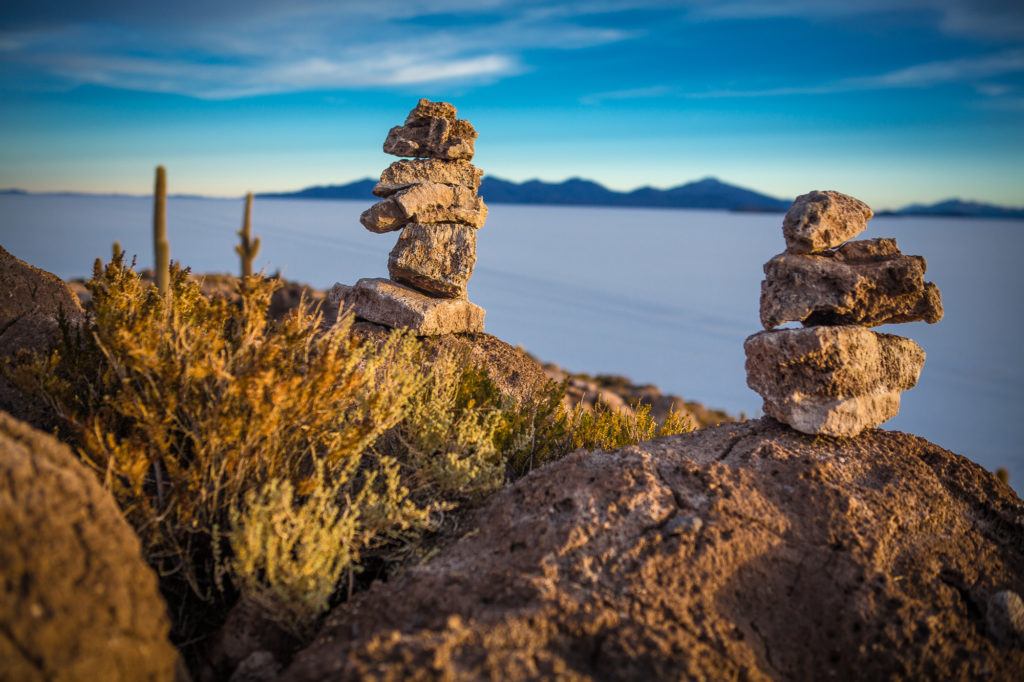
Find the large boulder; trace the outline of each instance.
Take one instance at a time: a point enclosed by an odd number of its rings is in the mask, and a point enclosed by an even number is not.
[[[398,679],[1017,679],[1024,668],[1024,645],[1012,625],[1015,599],[997,594],[1024,594],[1024,505],[1004,483],[968,460],[914,436],[873,430],[854,440],[801,435],[767,418],[695,431],[614,452],[580,452],[531,473],[481,508],[461,539],[440,556],[362,594],[331,612],[316,640],[293,660],[285,680]]]
[[[170,625],[163,600],[158,593],[156,576],[143,560],[139,541],[109,495],[64,444],[0,411],[0,680],[174,680],[177,654],[168,639]]]
[[[939,290],[933,283],[923,281],[927,263],[923,257],[902,255],[894,239],[883,238],[848,242],[836,250],[819,254],[779,254],[764,265],[765,278],[761,286],[760,315],[763,326],[768,330],[786,322],[796,321],[809,325],[835,325],[850,324],[874,326],[923,320],[929,323],[938,322],[944,314]]]
[[[912,340],[894,335],[877,333],[858,326],[829,326],[765,331],[748,337],[745,342],[747,384],[763,398],[763,412],[804,433],[834,436],[856,436],[865,429],[877,426],[898,414],[901,393],[916,386],[925,361],[924,350]]]
[[[22,350],[44,353],[60,339],[60,320],[64,319],[71,325],[79,325],[84,315],[78,298],[62,280],[56,276],[22,261],[0,247],[0,364],[5,362]],[[45,406],[30,397],[24,396],[0,371],[0,409],[6,410],[19,418],[40,426],[50,426]]]

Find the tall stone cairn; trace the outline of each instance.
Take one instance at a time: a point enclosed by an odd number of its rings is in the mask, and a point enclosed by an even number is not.
[[[402,232],[388,260],[389,279],[375,278],[361,279],[350,289],[336,285],[335,293],[360,319],[395,328],[410,328],[420,336],[483,331],[485,311],[467,299],[467,286],[476,262],[476,232],[486,221],[487,207],[477,194],[483,173],[471,163],[477,132],[468,121],[458,119],[454,105],[421,99],[402,125],[391,129],[382,147],[386,153],[411,158],[397,161],[384,170],[372,193],[383,199],[361,214],[360,222],[373,233]]]
[[[815,191],[798,197],[784,218],[783,231],[787,249],[764,265],[765,278],[761,284],[760,317],[765,330],[745,339],[747,385],[764,398],[764,413],[804,433],[852,437],[899,414],[900,394],[916,385],[926,357],[923,349],[910,339],[871,331],[869,327],[922,320],[934,324],[944,315],[939,291],[933,283],[924,281],[926,259],[902,254],[893,238],[849,241],[863,232],[873,213],[865,203],[836,191]],[[803,328],[774,329],[788,322],[803,323]]]

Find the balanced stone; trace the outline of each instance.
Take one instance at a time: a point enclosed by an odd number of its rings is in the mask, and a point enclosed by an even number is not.
[[[372,322],[394,328],[408,328],[423,336],[457,333],[479,333],[483,331],[485,310],[465,299],[434,298],[413,289],[387,279],[375,279],[360,279],[346,295],[345,302],[354,312],[357,317]]]
[[[765,278],[761,287],[760,314],[763,326],[768,330],[790,320],[808,325],[833,325],[856,324],[868,326],[923,320],[933,324],[943,317],[941,296],[936,285],[924,281],[926,263],[924,257],[901,254],[894,238],[847,242],[837,250],[816,254],[782,253],[764,265]]]
[[[451,223],[426,225],[414,223],[406,226],[390,255],[388,265],[389,274],[392,279],[412,286],[431,295],[464,299],[476,260],[476,230],[469,226]]]
[[[784,218],[783,231],[788,251],[792,253],[813,253],[833,248],[855,237],[866,229],[867,222],[873,215],[871,208],[863,202],[850,196],[834,191],[813,191],[796,199]]]
[[[487,217],[487,206],[472,189],[462,186],[425,182],[410,186],[373,205],[360,216],[360,222],[369,230],[376,233],[383,233],[397,230],[409,223],[460,223],[476,228],[482,227]]]
[[[860,326],[823,326],[760,332],[749,337],[745,341],[747,384],[764,399],[764,413],[803,433],[837,436],[854,436],[895,416],[899,411],[900,393],[916,385],[925,359],[925,352],[914,342],[903,337],[873,332]]]
[[[474,152],[474,148],[477,132],[468,121],[457,119],[455,109],[451,104],[431,102],[422,98],[419,103],[408,116],[404,125],[395,127],[390,130],[383,147],[384,152],[398,156],[417,157],[429,157],[439,159],[472,159]]]
[[[418,183],[436,183],[466,187],[475,192],[479,190],[483,172],[466,160],[456,160],[448,161],[433,159],[397,160],[382,172],[380,180],[373,190],[375,196],[386,197]]]

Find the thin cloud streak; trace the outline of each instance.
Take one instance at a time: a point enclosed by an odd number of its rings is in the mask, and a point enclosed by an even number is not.
[[[998,54],[979,57],[923,63],[872,76],[847,78],[830,83],[808,86],[791,86],[763,89],[739,90],[719,90],[683,93],[686,98],[695,99],[767,97],[802,95],[832,94],[857,91],[910,88],[924,88],[943,84],[969,82],[1009,74],[1024,72],[1024,50],[1010,50]]]

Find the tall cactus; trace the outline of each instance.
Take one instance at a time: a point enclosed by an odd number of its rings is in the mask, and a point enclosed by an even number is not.
[[[240,256],[241,266],[241,274],[243,278],[252,275],[253,263],[260,247],[260,241],[258,237],[253,240],[251,232],[251,224],[253,197],[253,193],[249,192],[246,196],[243,223],[241,229],[237,232],[241,243],[235,247],[236,253]]]
[[[154,194],[154,219],[153,223],[154,233],[154,275],[159,292],[166,296],[169,290],[169,273],[170,251],[166,228],[166,204],[167,200],[166,177],[166,169],[159,165],[156,169],[156,176]]]

